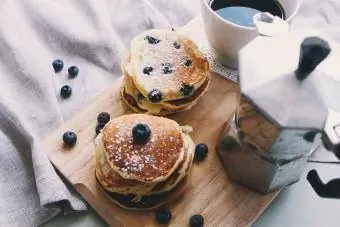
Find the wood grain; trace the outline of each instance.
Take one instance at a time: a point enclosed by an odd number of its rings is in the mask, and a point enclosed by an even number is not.
[[[204,215],[206,226],[248,226],[255,221],[258,216],[277,194],[262,195],[230,182],[220,163],[215,150],[215,146],[225,123],[235,111],[236,105],[237,85],[219,75],[213,74],[210,88],[202,99],[189,111],[176,114],[170,117],[175,120],[181,125],[190,125],[195,129],[191,136],[196,143],[206,143],[209,148],[209,153],[206,159],[200,163],[194,163],[189,180],[189,186],[182,196],[168,204],[174,214],[170,226],[188,226],[189,217],[197,213]],[[154,212],[140,212],[126,211],[111,203],[104,193],[96,184],[94,174],[94,145],[96,118],[99,112],[106,111],[113,117],[131,113],[120,99],[119,90],[122,80],[120,79],[101,94],[91,103],[71,120],[67,122],[46,138],[44,146],[50,160],[54,165],[71,183],[75,188],[89,203],[110,226],[155,226]],[[78,141],[75,147],[70,149],[63,146],[61,135],[67,130],[73,130],[78,136]]]

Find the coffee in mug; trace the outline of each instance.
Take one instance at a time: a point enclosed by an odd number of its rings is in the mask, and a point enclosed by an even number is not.
[[[210,6],[216,13],[224,19],[241,26],[251,27],[255,27],[253,22],[253,18],[257,13],[267,12],[275,16],[277,16],[284,20],[286,19],[284,10],[279,1],[275,0],[260,0],[256,1],[252,0],[213,0]]]
[[[300,0],[202,0],[202,15],[205,32],[208,42],[215,51],[219,62],[228,67],[236,69],[238,68],[238,51],[255,38],[259,34],[254,23],[254,16],[266,12],[282,19],[289,24],[296,14],[300,5]]]

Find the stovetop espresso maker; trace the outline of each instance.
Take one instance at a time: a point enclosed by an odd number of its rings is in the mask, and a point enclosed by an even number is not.
[[[256,25],[260,35],[241,49],[238,55],[239,67],[239,79],[240,93],[236,113],[228,122],[221,136],[217,150],[229,179],[266,194],[298,181],[305,166],[309,156],[317,147],[322,146],[340,156],[340,46],[330,39],[315,32],[292,32],[284,21],[267,13],[258,15]],[[321,182],[315,170],[308,173],[308,179],[316,190],[321,188]]]

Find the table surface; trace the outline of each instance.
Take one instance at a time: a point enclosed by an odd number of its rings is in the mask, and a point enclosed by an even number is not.
[[[324,182],[326,182],[330,179],[340,177],[340,164],[308,163],[305,171],[301,177],[300,181],[282,190],[275,200],[270,205],[253,225],[255,227],[284,227],[288,226],[293,227],[317,227],[321,226],[326,227],[336,227],[340,226],[339,220],[340,200],[334,199],[326,199],[318,197],[312,189],[306,179],[307,172],[311,169],[316,169],[319,173]],[[71,227],[78,227],[107,226],[97,214],[92,210],[88,210],[90,211],[73,214],[66,216],[59,216],[45,224],[44,227],[62,227],[66,226]],[[197,24],[197,17],[194,21],[188,24]],[[208,222],[205,226],[209,226]]]

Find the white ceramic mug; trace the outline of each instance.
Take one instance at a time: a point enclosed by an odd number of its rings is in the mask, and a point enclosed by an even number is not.
[[[202,10],[203,22],[205,31],[208,41],[213,49],[216,51],[218,59],[222,64],[227,66],[231,68],[237,68],[238,64],[237,55],[239,50],[255,38],[258,34],[256,27],[247,27],[236,24],[224,19],[220,16],[211,8],[211,3],[215,0],[202,0]],[[293,18],[296,14],[300,6],[300,0],[278,0],[282,6],[285,12],[286,18],[286,22],[290,23]]]

